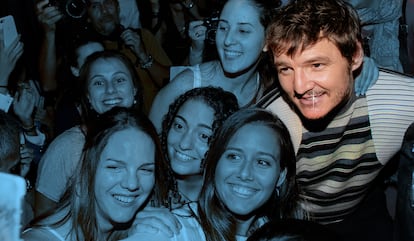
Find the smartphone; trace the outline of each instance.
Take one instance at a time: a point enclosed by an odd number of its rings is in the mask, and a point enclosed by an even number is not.
[[[7,47],[18,37],[18,35],[14,19],[12,15],[7,15],[7,16],[0,18],[0,31],[3,31],[3,38],[4,46]]]

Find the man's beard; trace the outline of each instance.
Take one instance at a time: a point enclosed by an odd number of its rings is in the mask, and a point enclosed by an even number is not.
[[[293,102],[294,101],[289,100],[285,93],[283,97],[290,105],[291,107],[299,117],[300,118],[303,125],[306,129],[312,132],[318,132],[324,130],[332,121],[337,115],[343,111],[346,106],[351,102],[352,103],[355,97],[356,96],[352,95],[353,88],[351,87],[352,88],[348,88],[346,93],[341,97],[341,102],[325,115],[321,117],[314,119],[310,119],[304,116],[302,113]]]

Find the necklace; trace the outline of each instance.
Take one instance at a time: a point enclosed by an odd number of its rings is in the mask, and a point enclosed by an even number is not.
[[[170,190],[169,193],[169,205],[170,209],[175,209],[183,206],[190,203],[196,202],[187,197],[186,195],[178,191],[175,192],[175,191]]]

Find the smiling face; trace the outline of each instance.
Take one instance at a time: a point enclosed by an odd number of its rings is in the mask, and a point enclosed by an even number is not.
[[[134,102],[134,97],[136,90],[133,84],[132,76],[127,67],[119,60],[115,58],[107,58],[105,59],[99,59],[92,64],[88,77],[88,98],[92,107],[97,113],[101,114],[115,106],[126,107],[131,107]]]
[[[224,70],[229,73],[235,73],[242,72],[253,66],[258,60],[264,46],[265,38],[265,31],[263,26],[260,22],[260,13],[258,8],[253,5],[249,0],[229,0],[225,5],[221,14],[216,36],[216,43],[218,54]]]
[[[275,63],[278,73],[278,75],[281,86],[289,98],[305,118],[313,120],[319,119],[324,117],[345,100],[347,100],[353,92],[353,82],[352,71],[356,69],[360,66],[362,57],[356,57],[351,65],[347,59],[343,57],[340,51],[332,42],[325,38],[323,38],[315,44],[306,48],[302,51],[299,51],[292,56],[283,53],[275,58]]]
[[[108,142],[101,155],[99,163],[96,171],[95,184],[95,196],[97,207],[97,219],[101,226],[110,225],[113,223],[125,223],[133,219],[136,212],[144,203],[151,193],[155,182],[155,146],[151,138],[143,132],[136,129],[129,128],[114,133],[108,140]]]
[[[235,133],[230,140],[218,162],[215,171],[215,179],[214,179],[216,190],[220,199],[230,211],[236,215],[254,215],[254,211],[259,208],[268,201],[278,185],[284,181],[284,177],[281,177],[280,164],[280,145],[279,140],[275,132],[270,128],[258,123],[252,123],[244,126]]]
[[[167,136],[168,154],[172,170],[177,174],[186,176],[189,175],[199,175],[202,171],[200,167],[202,159],[203,159],[208,148],[208,142],[213,132],[212,127],[214,119],[214,110],[201,100],[191,99],[184,103],[179,110],[176,115]]]

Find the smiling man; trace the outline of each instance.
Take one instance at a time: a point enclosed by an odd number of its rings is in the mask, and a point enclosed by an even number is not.
[[[392,220],[387,212],[383,191],[378,188],[379,173],[391,157],[399,150],[405,130],[414,119],[414,79],[392,72],[381,70],[377,82],[362,96],[356,96],[354,89],[354,77],[358,72],[363,63],[363,51],[361,41],[360,22],[354,9],[340,0],[317,1],[313,0],[296,0],[283,7],[267,30],[266,50],[271,54],[280,84],[281,89],[276,89],[260,101],[260,105],[275,112],[288,126],[297,154],[297,179],[301,189],[301,207],[309,214],[310,218],[331,228],[340,234],[344,241],[369,240],[393,240]]]

